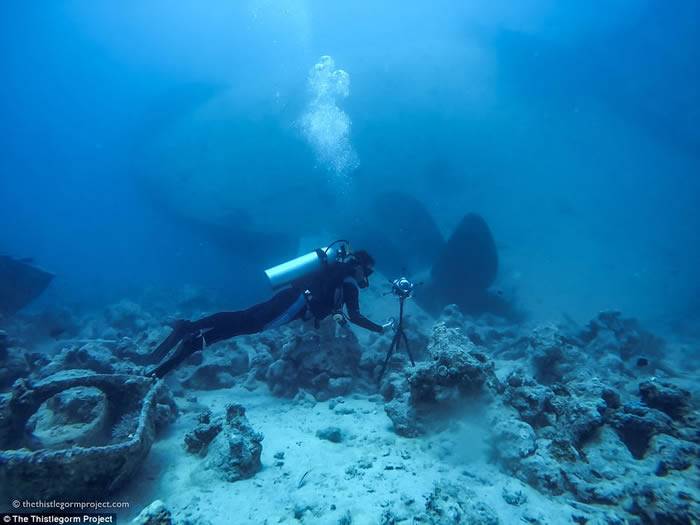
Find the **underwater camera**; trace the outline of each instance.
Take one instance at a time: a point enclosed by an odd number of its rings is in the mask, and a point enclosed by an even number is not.
[[[392,293],[400,298],[404,299],[409,298],[412,294],[415,287],[415,284],[406,277],[401,277],[392,281]]]

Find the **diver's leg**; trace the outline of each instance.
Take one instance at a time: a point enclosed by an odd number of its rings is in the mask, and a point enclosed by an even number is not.
[[[159,357],[157,365],[150,368],[146,371],[146,375],[153,376],[160,378],[170,372],[195,352],[201,350],[207,345],[244,333],[252,333],[245,329],[249,324],[246,320],[247,316],[244,312],[222,312],[206,317],[194,322],[187,321],[187,329],[184,334],[175,330],[156,350]],[[179,345],[168,355],[172,348],[179,343]]]
[[[168,352],[181,340],[180,344],[169,358],[146,372],[147,375],[162,377],[176,367],[196,351],[202,350],[205,346],[240,335],[257,333],[265,329],[267,325],[282,316],[294,305],[299,297],[299,292],[287,289],[279,293],[269,300],[242,311],[228,312],[220,312],[203,318],[194,322],[186,321],[186,333],[174,335],[177,329],[160,345],[157,350]]]
[[[211,337],[212,342],[218,341],[239,335],[253,332],[249,317],[248,310],[241,310],[243,311],[220,312],[201,319],[193,323],[193,327],[194,331],[210,335],[206,338],[208,344]]]
[[[238,327],[245,327],[246,325],[244,312],[220,312],[200,319],[196,321],[182,320],[177,320],[173,325],[173,330],[156,348],[151,354],[156,362],[161,360],[181,341],[188,335],[215,329],[219,336],[216,340],[220,340],[237,335]]]
[[[194,323],[195,329],[202,330],[202,334],[207,345],[239,335],[258,333],[268,328],[279,326],[299,317],[306,305],[306,301],[302,293],[293,289],[285,289],[268,300],[241,311],[235,312],[223,312],[213,315]]]

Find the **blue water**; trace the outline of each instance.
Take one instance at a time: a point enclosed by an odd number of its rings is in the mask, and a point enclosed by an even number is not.
[[[564,314],[584,321],[603,308],[619,308],[631,316],[685,330],[697,325],[700,257],[700,181],[698,3],[692,0],[669,3],[613,1],[604,3],[500,2],[243,1],[239,2],[2,2],[0,16],[0,253],[32,258],[57,275],[42,302],[98,304],[139,295],[145,288],[176,289],[187,283],[222,294],[234,308],[264,296],[261,268],[279,256],[270,243],[293,255],[337,234],[379,192],[398,189],[420,199],[446,237],[466,212],[479,212],[488,222],[500,250],[499,286],[512,291],[530,316],[555,319]],[[249,237],[219,235],[212,226],[223,223]],[[410,232],[396,232],[410,246]],[[322,76],[310,73],[318,63]]]

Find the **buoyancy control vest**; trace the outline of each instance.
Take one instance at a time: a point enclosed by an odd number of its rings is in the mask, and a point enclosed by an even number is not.
[[[292,286],[303,292],[307,302],[307,311],[314,319],[314,323],[317,328],[321,320],[332,314],[338,321],[338,315],[345,319],[342,311],[344,303],[343,286],[347,279],[351,279],[356,287],[357,283],[352,277],[355,264],[355,259],[350,250],[348,242],[344,240],[339,240],[331,243],[328,247],[320,248],[264,271],[273,290],[277,290],[286,286]]]

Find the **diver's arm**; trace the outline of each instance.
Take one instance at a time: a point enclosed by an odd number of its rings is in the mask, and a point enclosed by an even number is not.
[[[352,323],[371,331],[378,333],[384,333],[384,327],[373,322],[361,314],[359,304],[359,292],[357,286],[349,283],[343,283],[343,295],[349,319]]]

